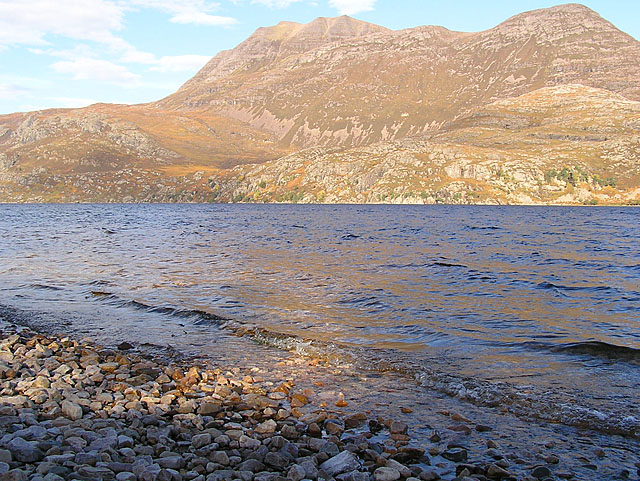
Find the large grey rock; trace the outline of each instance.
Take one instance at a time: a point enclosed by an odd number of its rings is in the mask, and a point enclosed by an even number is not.
[[[15,469],[4,473],[0,474],[0,481],[27,481],[28,477],[26,473],[19,469]]]
[[[374,472],[374,477],[375,481],[397,481],[401,476],[400,472],[397,469],[388,467],[378,467]]]
[[[169,456],[160,458],[155,461],[159,464],[162,468],[178,470],[184,467],[185,463],[184,459],[180,456]]]
[[[52,472],[49,472],[44,476],[43,481],[64,481],[64,478],[61,476]]]
[[[265,469],[265,465],[257,459],[248,459],[240,463],[237,467],[238,470],[243,471],[249,471],[255,473],[263,471]]]
[[[337,478],[340,481],[370,481],[370,477],[369,473],[365,472],[357,471],[352,472],[341,475]],[[411,481],[411,478],[408,478],[407,481]],[[413,480],[416,481],[418,480]]]
[[[215,463],[217,463],[223,466],[228,466],[230,461],[228,456],[226,452],[224,451],[215,451],[210,457],[211,460]]]
[[[386,460],[386,466],[390,468],[396,469],[400,473],[402,477],[407,478],[411,476],[412,474],[410,469],[404,465],[395,460],[391,459]]]
[[[83,413],[81,406],[75,403],[68,400],[64,400],[61,405],[62,413],[68,418],[72,420],[76,420],[81,418]]]
[[[44,457],[44,453],[38,448],[37,442],[31,441],[25,441],[24,439],[17,437],[9,442],[8,447],[11,452],[14,459],[21,462],[28,463],[32,463],[40,461]]]
[[[271,467],[281,469],[286,467],[289,463],[288,458],[280,453],[270,452],[266,454],[264,462]]]
[[[254,450],[258,448],[261,445],[260,441],[249,437],[245,435],[241,435],[238,441],[241,448]]]
[[[211,444],[211,435],[208,433],[204,433],[202,434],[198,434],[193,436],[191,440],[192,445],[195,449],[199,449],[207,445]]]
[[[137,477],[134,473],[130,472],[121,472],[116,475],[116,480],[119,481],[137,481]]]
[[[111,448],[116,448],[118,444],[118,437],[105,437],[96,439],[87,447],[86,451],[95,451],[102,452],[107,450]]]
[[[255,428],[255,432],[259,434],[269,434],[274,433],[277,427],[277,424],[274,420],[270,419],[260,424]]]
[[[320,469],[321,469],[330,476],[334,477],[339,474],[355,470],[360,467],[360,463],[356,457],[349,451],[344,451],[329,459],[320,465]]]
[[[12,456],[10,451],[6,449],[0,449],[0,462],[10,463],[12,460]]]
[[[317,479],[318,475],[318,469],[316,465],[313,461],[309,460],[305,460],[298,464],[305,469],[305,478],[313,480]]]

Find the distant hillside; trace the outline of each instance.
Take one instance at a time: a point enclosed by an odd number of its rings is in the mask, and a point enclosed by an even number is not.
[[[395,31],[346,17],[317,19],[306,25],[288,22],[260,29],[233,50],[221,52],[173,95],[154,103],[132,106],[101,104],[77,110],[55,110],[0,116],[0,201],[234,201],[415,202],[502,202],[517,203],[634,202],[638,197],[638,113],[636,101],[640,101],[640,43],[582,5],[571,4],[520,14],[491,29],[480,33],[462,33],[431,26]]]
[[[351,149],[325,148],[308,149],[262,165],[239,167],[233,170],[234,175],[220,184],[218,197],[223,201],[365,203],[475,203],[528,204],[549,203],[559,204],[631,203],[640,199],[640,104],[608,91],[576,85],[543,88],[516,98],[498,101],[462,118],[427,138],[383,142]]]

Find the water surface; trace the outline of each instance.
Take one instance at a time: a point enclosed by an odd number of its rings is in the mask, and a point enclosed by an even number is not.
[[[59,322],[57,327],[99,336],[107,343],[128,339],[203,356],[242,351],[245,356],[261,357],[261,346],[247,347],[234,335],[241,324],[259,326],[262,343],[342,357],[362,369],[390,370],[412,376],[418,385],[485,406],[507,405],[517,415],[635,436],[639,431],[640,327],[640,210],[632,208],[574,208],[534,207],[211,205],[0,205],[0,300],[5,316],[23,316]]]

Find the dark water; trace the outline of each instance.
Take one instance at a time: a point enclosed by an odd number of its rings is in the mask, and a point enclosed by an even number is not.
[[[266,357],[267,348],[239,339],[235,334],[245,325],[257,326],[252,339],[274,346],[340,359],[364,370],[390,371],[413,378],[418,386],[478,405],[504,408],[521,417],[585,427],[632,437],[640,435],[640,210],[632,208],[477,207],[430,206],[136,205],[5,205],[0,207],[0,304],[5,317],[42,318],[56,327],[99,336],[105,342],[128,340],[175,348],[188,354]]]

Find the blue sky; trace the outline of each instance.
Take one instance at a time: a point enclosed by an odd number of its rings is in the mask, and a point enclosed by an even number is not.
[[[345,14],[394,29],[426,25],[441,25],[453,30],[476,31],[487,29],[522,11],[548,7],[562,3],[542,0],[478,1],[472,0],[288,0],[0,0],[0,114],[57,107],[77,107],[99,102],[138,103],[159,99],[173,92],[220,50],[232,48],[246,38],[258,27],[272,25],[284,20],[306,23],[320,16],[336,16]],[[594,0],[582,2],[628,33],[640,39],[640,0]]]

